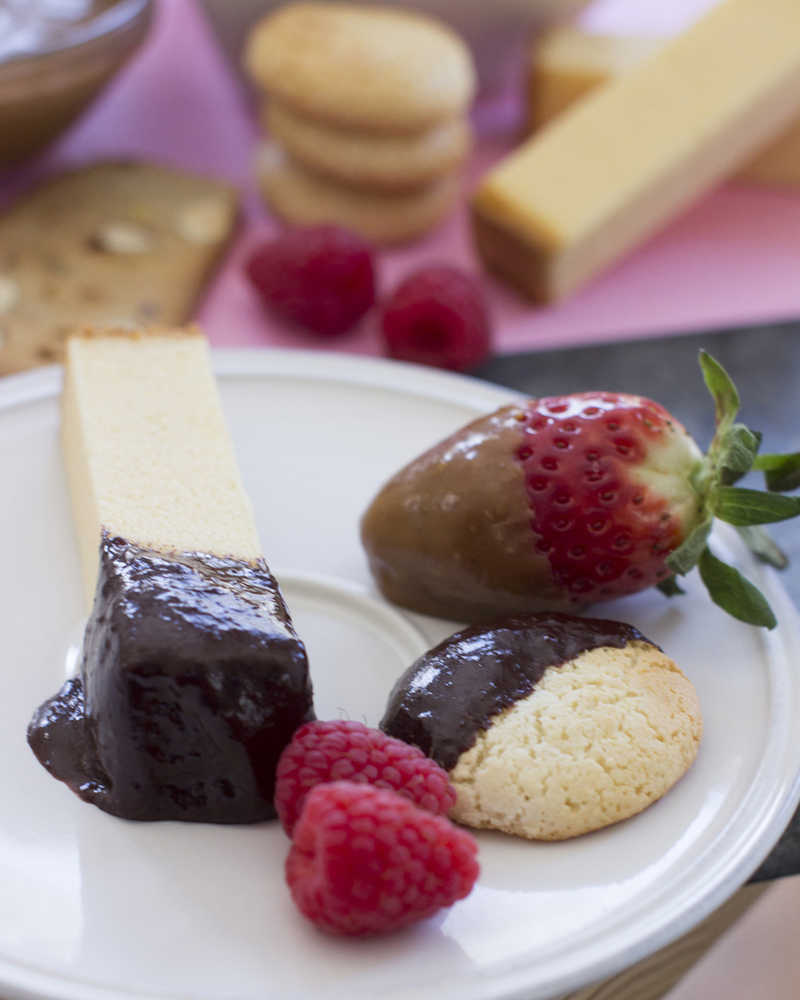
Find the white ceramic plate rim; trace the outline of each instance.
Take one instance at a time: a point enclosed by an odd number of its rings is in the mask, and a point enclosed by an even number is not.
[[[770,713],[773,726],[758,771],[741,805],[738,820],[719,834],[710,855],[685,868],[675,892],[652,907],[641,906],[601,931],[587,935],[565,955],[539,960],[510,963],[508,969],[479,984],[471,995],[486,1000],[530,1000],[534,997],[557,996],[603,978],[637,962],[688,931],[717,908],[752,874],[774,846],[800,802],[800,745],[792,738],[793,718],[791,707],[796,702],[798,682],[794,682],[790,664],[800,658],[800,616],[774,572],[754,563],[747,571],[765,592],[781,623],[773,632],[762,634],[770,669]],[[400,363],[321,352],[282,350],[238,349],[211,352],[217,376],[301,378],[392,390],[447,402],[482,412],[519,398],[519,393],[471,378]],[[0,983],[6,1000],[152,1000],[161,994],[128,992],[41,973],[21,964],[0,960]],[[0,384],[0,411],[54,396],[61,390],[61,368],[56,366],[5,378]],[[442,1000],[451,994],[440,986]]]

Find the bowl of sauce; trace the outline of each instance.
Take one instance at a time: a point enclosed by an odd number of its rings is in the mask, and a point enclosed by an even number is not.
[[[153,0],[0,0],[0,165],[16,163],[43,149],[71,124],[104,88],[146,37],[152,15]]]

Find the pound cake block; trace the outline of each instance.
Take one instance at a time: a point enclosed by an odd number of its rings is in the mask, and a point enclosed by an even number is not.
[[[181,324],[188,320],[209,277],[234,232],[239,200],[234,188],[213,178],[144,162],[104,162],[60,174],[20,199],[0,219],[0,375],[63,360],[64,343],[69,335],[84,326],[139,328],[143,326]]]
[[[577,100],[649,58],[664,44],[665,39],[656,37],[625,37],[594,33],[572,23],[556,27],[534,41],[531,48],[527,87],[529,130],[534,131],[556,118]]]
[[[491,828],[535,840],[562,840],[596,830],[635,815],[664,795],[685,773],[697,755],[703,725],[695,689],[670,658],[635,629],[624,623],[544,613],[506,621],[484,629],[474,627],[460,631],[420,658],[395,685],[381,726],[387,733],[419,747],[447,771],[458,796],[450,817],[475,828]]]
[[[261,553],[251,506],[242,485],[210,366],[205,338],[193,329],[145,333],[88,333],[68,341],[63,402],[63,445],[90,614],[84,637],[80,673],[37,711],[29,728],[29,742],[43,765],[87,801],[123,818],[247,822],[273,817],[274,766],[297,726],[314,716],[305,647],[297,637],[278,586]]]
[[[250,501],[244,490],[211,369],[205,337],[195,328],[144,332],[86,332],[68,340],[62,406],[62,443],[89,607],[94,599],[100,537],[103,531],[160,551],[204,552],[256,564],[262,555]]]
[[[473,196],[473,221],[477,245],[486,266],[538,301],[554,301],[566,296],[654,232],[714,184],[733,173],[800,113],[800,5],[794,0],[724,0],[698,22],[643,62],[583,99],[490,171]]]
[[[536,43],[532,49],[528,88],[529,127],[533,131],[555,118],[576,101],[598,87],[643,62],[665,43],[663,38],[606,35],[596,34],[574,25],[563,25],[554,29]],[[749,183],[782,186],[800,186],[800,120],[795,118],[789,128],[771,142],[734,175],[734,179]]]

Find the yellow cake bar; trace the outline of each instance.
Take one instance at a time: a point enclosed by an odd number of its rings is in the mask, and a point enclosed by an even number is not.
[[[800,114],[800,4],[795,0],[726,0],[644,62],[590,94],[493,169],[478,187],[472,203],[477,246],[486,266],[540,302],[563,298],[655,231],[713,185],[736,170]]]
[[[663,38],[595,34],[576,25],[563,25],[554,29],[534,45],[531,55],[528,83],[528,123],[530,131],[534,131],[556,118],[577,100],[652,56],[665,42]],[[800,120],[794,120],[788,129],[770,143],[738,171],[736,177],[744,181],[773,185],[800,186]]]
[[[199,331],[191,328],[138,333],[89,334],[71,338],[67,344],[62,422],[62,439],[88,606],[93,600],[102,530],[159,551],[202,552],[252,561],[262,557],[250,499],[245,494],[210,365],[206,339]]]

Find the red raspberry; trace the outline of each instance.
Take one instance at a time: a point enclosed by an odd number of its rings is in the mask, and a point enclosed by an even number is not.
[[[286,862],[286,878],[292,897],[303,914],[322,929],[336,934],[361,935],[397,929],[424,918],[468,895],[478,877],[477,845],[473,837],[443,817],[426,812],[394,792],[351,782],[335,782],[317,786],[310,792],[295,830],[295,837]]]
[[[288,230],[272,240],[261,245],[250,257],[246,265],[246,273],[266,305],[283,319],[326,337],[333,337],[349,331],[375,302],[375,273],[371,248],[357,235],[336,226],[323,225],[314,227]]]
[[[482,289],[476,278],[452,267],[439,266],[424,269],[411,275],[399,285],[383,308],[382,327],[388,355],[393,358],[459,371],[471,369],[486,359],[490,351],[491,331]]]
[[[286,832],[291,836],[309,791],[320,783],[344,780],[357,783],[367,783],[399,793],[427,811],[445,815],[455,803],[456,794],[444,770],[415,747],[356,721],[310,721],[298,729],[280,757],[276,772],[275,808]]]

